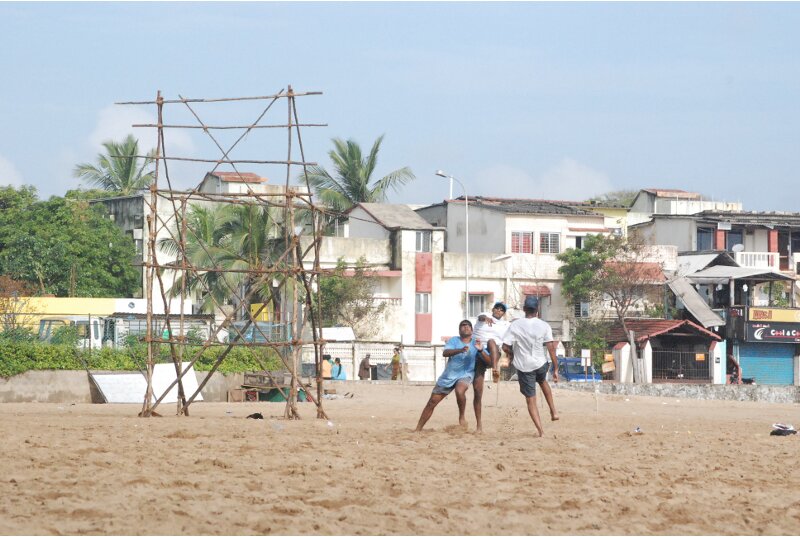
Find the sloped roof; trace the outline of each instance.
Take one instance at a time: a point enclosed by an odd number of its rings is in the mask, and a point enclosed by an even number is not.
[[[634,227],[651,223],[654,219],[665,220],[674,219],[693,220],[703,223],[712,224],[727,222],[738,225],[751,226],[761,226],[769,228],[782,227],[800,227],[800,212],[785,212],[773,211],[767,212],[745,211],[726,211],[706,210],[692,214],[653,214],[650,220],[630,226]]]
[[[379,224],[389,230],[403,229],[414,230],[425,230],[440,229],[433,226],[408,206],[403,204],[367,203],[359,203],[349,211],[350,215],[355,207],[360,207],[372,217]]]
[[[666,282],[666,278],[659,263],[651,262],[617,262],[611,261],[606,264],[611,267],[624,267],[623,272],[632,276],[636,276],[639,280],[654,284],[658,284]],[[631,269],[629,272],[627,268]]]
[[[678,271],[679,275],[689,275],[713,265],[739,266],[727,251],[703,251],[701,252],[680,252],[677,257]]]
[[[626,319],[625,321],[629,330],[633,330],[637,343],[642,343],[651,338],[668,334],[686,334],[699,336],[718,341],[723,340],[720,336],[688,320],[644,319]],[[620,323],[615,323],[610,329],[606,340],[611,343],[615,343],[625,341],[628,339]]]
[[[571,215],[592,216],[602,218],[602,215],[595,212],[581,209],[574,206],[573,202],[534,199],[512,198],[499,198],[478,196],[473,198],[469,197],[469,204],[476,207],[503,212],[509,214],[534,214],[557,215]],[[452,201],[463,201],[464,197],[460,197]]]
[[[677,297],[682,301],[686,308],[704,327],[708,328],[714,326],[724,326],[726,323],[718,314],[711,309],[704,298],[698,293],[686,277],[676,279],[668,284]]]
[[[686,276],[692,283],[709,284],[715,284],[719,283],[726,284],[732,279],[737,279],[760,280],[766,281],[775,280],[787,280],[792,281],[794,278],[775,272],[761,268],[745,268],[747,267],[717,265],[702,270]]]

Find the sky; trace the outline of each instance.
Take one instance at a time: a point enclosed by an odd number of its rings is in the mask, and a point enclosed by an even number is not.
[[[328,126],[301,129],[305,160],[328,167],[332,138],[355,139],[366,152],[379,135],[385,135],[375,173],[377,178],[408,165],[417,179],[389,197],[391,203],[436,204],[449,196],[447,181],[434,175],[439,168],[461,180],[468,195],[578,200],[619,189],[674,188],[699,192],[711,199],[742,202],[746,210],[800,211],[797,175],[800,165],[800,3],[457,3],[227,3],[0,3],[0,185],[34,185],[43,199],[83,185],[71,173],[78,163],[94,162],[103,142],[133,133],[147,149],[155,145],[155,131],[130,125],[156,121],[156,106],[120,106],[116,102],[153,100],[159,90],[166,99],[264,96],[292,86],[295,92],[323,92],[296,99],[299,120]],[[165,122],[197,124],[193,111],[208,125],[250,125],[267,108],[266,100],[226,103],[164,106]],[[264,129],[250,133],[231,153],[232,158],[281,161],[289,155],[286,130]],[[221,152],[202,130],[166,130],[165,147],[168,156],[217,159]],[[197,186],[211,164],[170,162],[167,171],[173,189]],[[286,168],[256,164],[237,166],[284,184]],[[261,123],[285,123],[288,111],[284,99],[268,110]],[[226,151],[243,131],[213,131]],[[292,158],[300,160],[296,138],[292,143]],[[293,183],[300,169],[288,172]]]

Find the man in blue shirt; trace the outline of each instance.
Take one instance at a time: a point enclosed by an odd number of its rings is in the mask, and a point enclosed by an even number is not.
[[[419,432],[430,418],[435,408],[451,391],[455,391],[459,414],[459,425],[466,426],[465,412],[466,406],[466,391],[473,380],[476,360],[479,354],[485,354],[487,360],[491,360],[480,341],[473,339],[473,329],[470,320],[463,320],[459,325],[459,335],[448,340],[444,347],[443,356],[449,359],[444,371],[439,378],[421,415],[415,431]]]

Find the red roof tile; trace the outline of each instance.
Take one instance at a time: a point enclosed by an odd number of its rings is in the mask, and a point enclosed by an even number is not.
[[[540,297],[547,296],[551,296],[551,292],[550,288],[545,285],[525,285],[520,287],[523,295],[530,296],[535,296]]]
[[[708,338],[717,341],[721,341],[720,336],[688,320],[644,319],[626,319],[627,328],[634,331],[637,343],[642,343],[648,339],[662,335],[672,333],[690,334]],[[610,328],[607,339],[611,343],[615,343],[628,340],[627,336],[624,332],[620,323],[617,323]]]

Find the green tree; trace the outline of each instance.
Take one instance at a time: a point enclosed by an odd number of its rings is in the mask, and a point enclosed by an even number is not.
[[[638,194],[640,190],[631,190],[623,189],[621,190],[612,191],[590,198],[589,201],[612,203],[618,203],[625,206],[630,206]]]
[[[139,157],[139,151],[138,140],[129,134],[122,142],[107,141],[102,144],[106,151],[97,155],[97,165],[86,163],[77,165],[73,173],[75,177],[103,190],[113,192],[119,195],[130,195],[149,187],[154,179],[152,168],[156,150],[152,150],[144,157]]]
[[[383,314],[388,304],[374,298],[374,292],[377,285],[377,278],[367,269],[366,260],[363,256],[357,262],[351,275],[345,272],[350,269],[341,257],[338,261],[336,268],[326,275],[320,277],[319,284],[320,304],[325,326],[332,326],[342,325],[352,327],[358,338],[364,338],[374,335],[379,325],[376,318]]]
[[[135,256],[135,247],[131,238],[125,236],[120,229],[104,216],[106,210],[98,205],[91,206],[86,202],[53,197],[46,201],[37,201],[26,206],[24,211],[0,211],[0,273],[33,285],[39,293],[61,296],[113,297],[118,296],[133,296],[140,287],[139,270],[131,264]]]
[[[658,292],[663,286],[663,273],[658,265],[647,261],[649,252],[646,244],[635,235],[624,237],[595,235],[587,237],[582,249],[568,249],[556,257],[563,265],[558,269],[563,278],[562,293],[572,304],[583,301],[598,303],[605,301],[609,303],[625,333],[629,334],[626,318],[633,308],[653,300]],[[641,372],[634,367],[635,380],[641,379]],[[630,341],[632,349],[635,354],[635,343]]]
[[[186,260],[199,269],[196,274],[186,273],[186,288],[202,296],[201,308],[207,312],[213,311],[215,304],[222,304],[235,293],[242,297],[248,296],[253,286],[264,279],[247,272],[273,268],[284,248],[283,228],[279,223],[274,208],[252,205],[219,205],[210,207],[194,206],[189,209],[186,219],[186,232],[184,253]],[[251,299],[236,304],[240,309],[239,318],[245,318],[251,302],[264,301],[272,302],[274,312],[279,311],[281,298],[277,290],[280,285],[273,285],[273,280],[281,281],[278,275],[253,290]],[[159,246],[165,252],[181,257],[181,250],[176,240],[180,226],[179,221],[172,230],[173,237],[161,240]],[[171,289],[175,296],[180,293],[183,280],[181,275]]]
[[[308,169],[308,178],[311,188],[322,201],[337,211],[345,211],[359,202],[386,202],[388,191],[395,190],[416,178],[410,168],[406,167],[393,171],[379,179],[373,180],[373,174],[377,165],[378,155],[383,139],[383,134],[374,143],[368,155],[364,157],[358,143],[351,139],[345,141],[338,138],[333,138],[334,149],[328,152],[333,165],[333,175],[321,166],[313,166]],[[304,183],[306,176],[300,175],[299,180]]]

